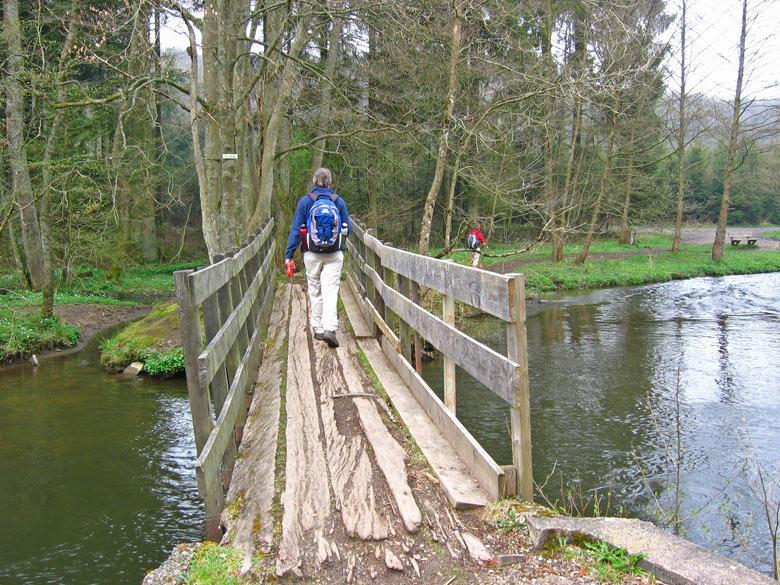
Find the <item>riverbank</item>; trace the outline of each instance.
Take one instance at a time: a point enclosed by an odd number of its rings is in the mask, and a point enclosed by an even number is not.
[[[10,270],[0,271],[0,363],[18,363],[28,360],[34,354],[37,358],[78,351],[99,331],[117,324],[138,319],[148,312],[152,302],[172,297],[174,292],[172,273],[176,270],[190,268],[203,262],[189,262],[172,265],[131,266],[112,279],[106,270],[96,267],[81,267],[73,271],[68,284],[61,285],[55,296],[54,318],[42,318],[39,313],[42,297],[41,293],[24,290],[19,273]],[[55,274],[58,281],[62,275]]]
[[[587,260],[583,263],[577,263],[577,256],[582,248],[578,245],[566,246],[564,260],[557,263],[549,261],[550,250],[548,245],[538,247],[521,259],[503,257],[503,246],[488,251],[496,256],[485,256],[485,269],[501,273],[520,272],[525,274],[527,288],[533,295],[560,290],[587,289],[639,285],[705,276],[719,276],[773,272],[780,271],[780,243],[768,237],[776,228],[754,228],[759,244],[753,247],[727,245],[723,259],[715,263],[711,258],[711,244],[705,242],[714,234],[711,228],[688,229],[679,253],[671,253],[672,236],[668,231],[656,229],[640,232],[636,244],[619,244],[612,240],[596,241],[592,246]],[[465,255],[462,259],[456,254],[456,260],[465,261]]]

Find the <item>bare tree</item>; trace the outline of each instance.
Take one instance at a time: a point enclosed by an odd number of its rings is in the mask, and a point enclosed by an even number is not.
[[[454,0],[452,8],[451,20],[450,51],[448,83],[446,99],[436,161],[436,166],[433,179],[425,201],[421,223],[418,250],[420,254],[428,254],[435,204],[438,197],[441,186],[449,148],[449,138],[455,104],[456,91],[458,86],[457,71],[460,58],[461,39],[463,19],[463,4],[458,0]]]
[[[3,10],[4,35],[8,58],[7,64],[8,74],[5,81],[6,107],[6,125],[8,141],[8,156],[11,175],[12,198],[18,208],[21,227],[22,253],[30,286],[36,290],[42,290],[49,286],[51,278],[41,226],[30,176],[25,135],[25,107],[24,90],[20,82],[23,77],[24,57],[22,46],[18,8],[18,0],[3,0]]]
[[[747,28],[747,0],[743,0],[739,49],[737,78],[730,129],[729,141],[721,202],[718,217],[716,232],[711,255],[713,261],[718,261],[722,259],[724,252],[724,246],[730,196],[731,194],[742,108],[742,96]]]
[[[682,222],[686,176],[685,159],[685,152],[687,128],[686,109],[686,58],[687,0],[681,0],[680,43],[680,84],[678,100],[678,121],[679,125],[677,143],[678,170],[677,177],[677,198],[674,235],[672,247],[672,252],[679,252],[681,242]]]

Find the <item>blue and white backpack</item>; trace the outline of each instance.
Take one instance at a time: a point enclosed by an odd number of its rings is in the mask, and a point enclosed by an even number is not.
[[[336,201],[339,197],[335,193],[329,197],[319,197],[312,191],[309,195],[314,201],[306,220],[306,247],[308,251],[323,253],[334,252],[342,249],[342,223],[340,213]]]

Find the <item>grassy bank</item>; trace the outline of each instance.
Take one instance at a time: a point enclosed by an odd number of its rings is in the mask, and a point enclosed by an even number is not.
[[[19,273],[11,270],[0,270],[0,361],[8,361],[25,358],[32,354],[58,348],[73,347],[81,335],[78,326],[64,322],[59,317],[41,318],[38,311],[42,301],[42,293],[25,290]],[[128,267],[116,278],[110,278],[107,270],[96,267],[80,267],[74,270],[69,285],[62,284],[61,273],[54,274],[59,286],[55,294],[55,305],[74,305],[139,306],[153,300],[170,297],[174,294],[173,271],[202,265],[206,261],[194,261],[172,265],[157,265]],[[179,364],[181,349],[173,353],[174,348],[167,348],[163,351],[155,351],[153,347],[147,347],[145,355],[149,365],[149,371],[162,375],[173,374]]]
[[[588,260],[582,264],[576,264],[576,256],[582,248],[578,245],[566,245],[564,261],[557,263],[548,261],[551,251],[549,244],[541,246],[518,261],[518,257],[484,257],[484,265],[488,266],[501,262],[505,262],[507,272],[521,272],[525,274],[528,289],[535,292],[636,285],[703,276],[719,276],[780,271],[780,250],[763,250],[759,248],[733,247],[727,246],[724,257],[720,262],[712,262],[711,257],[711,244],[683,244],[680,253],[671,254],[671,236],[663,234],[642,237],[638,245],[624,245],[611,241],[597,241],[591,247]],[[501,245],[488,249],[489,253],[499,255],[512,249]],[[459,252],[453,255],[456,261],[467,263],[468,252]]]
[[[64,322],[55,316],[43,319],[37,311],[14,310],[0,307],[0,361],[7,361],[24,358],[43,351],[56,348],[72,347],[78,342],[80,335],[79,327]]]
[[[184,372],[184,357],[181,345],[177,307],[175,300],[156,304],[145,317],[129,325],[112,337],[104,341],[100,346],[102,366],[113,368],[122,368],[133,362],[143,362],[145,372],[152,376],[167,377],[178,375]]]

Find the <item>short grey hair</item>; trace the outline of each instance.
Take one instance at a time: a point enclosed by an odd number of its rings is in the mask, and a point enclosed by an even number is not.
[[[332,183],[332,177],[331,172],[328,168],[321,167],[316,170],[312,178],[312,182],[315,187],[330,187]]]

